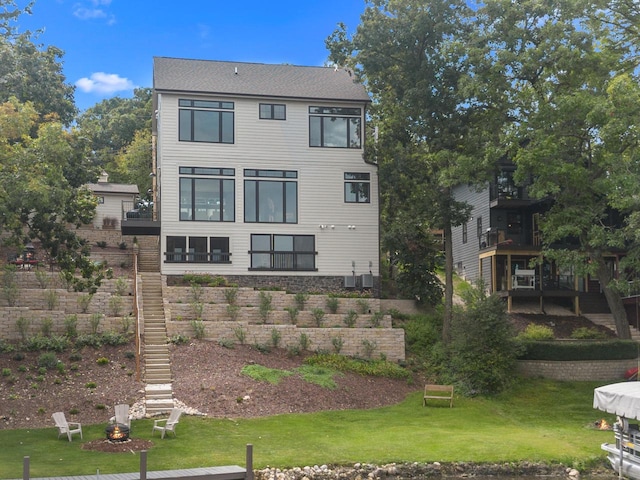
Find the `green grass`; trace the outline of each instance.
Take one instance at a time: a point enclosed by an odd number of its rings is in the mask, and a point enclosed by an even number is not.
[[[133,421],[132,437],[153,440],[155,446],[148,451],[148,471],[220,465],[245,465],[245,444],[254,444],[254,468],[300,466],[318,464],[352,464],[356,462],[386,463],[391,462],[516,462],[520,461],[557,462],[578,466],[605,460],[599,444],[613,439],[613,433],[595,430],[591,425],[601,417],[612,423],[615,419],[592,408],[593,388],[600,385],[594,382],[560,382],[527,379],[521,381],[509,393],[491,398],[455,398],[453,408],[435,406],[423,407],[421,392],[417,391],[399,405],[377,409],[322,412],[313,414],[295,414],[253,419],[211,419],[183,416],[177,428],[177,438],[151,438],[152,420]],[[30,456],[31,477],[75,475],[90,475],[139,471],[139,453],[116,454],[82,450],[80,440],[75,437],[72,443],[58,438],[54,427],[46,429],[20,430],[0,430],[0,478],[21,478],[23,457]],[[104,437],[104,425],[83,425],[84,442]]]

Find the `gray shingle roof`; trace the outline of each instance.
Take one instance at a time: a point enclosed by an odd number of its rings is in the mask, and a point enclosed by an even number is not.
[[[111,183],[100,182],[96,183],[90,183],[86,184],[87,188],[94,193],[133,194],[138,194],[139,192],[137,185],[133,184],[123,184]]]
[[[267,64],[154,57],[154,88],[158,91],[187,92],[238,96],[251,96],[368,102],[369,98],[363,86],[356,81],[355,77],[346,70],[327,67],[312,67],[277,64]]]

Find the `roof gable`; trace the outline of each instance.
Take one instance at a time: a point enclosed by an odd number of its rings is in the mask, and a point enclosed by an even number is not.
[[[358,83],[350,71],[326,67],[312,67],[277,64],[266,64],[183,59],[160,57],[154,57],[154,90],[159,91],[189,92],[236,96],[250,96],[292,98],[357,102],[370,102],[364,86]]]

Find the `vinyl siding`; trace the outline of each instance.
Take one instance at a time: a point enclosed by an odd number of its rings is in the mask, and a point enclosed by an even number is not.
[[[166,251],[166,236],[218,236],[229,237],[232,264],[162,264],[162,274],[173,274],[204,271],[227,275],[248,273],[249,265],[250,235],[256,233],[273,233],[315,235],[317,272],[280,272],[281,274],[342,276],[352,274],[352,261],[356,262],[356,274],[369,273],[369,262],[373,263],[370,271],[378,276],[378,187],[377,168],[364,162],[363,149],[317,148],[309,147],[309,121],[308,106],[313,105],[328,105],[324,102],[307,102],[260,99],[212,97],[207,99],[234,101],[235,144],[214,144],[178,142],[178,98],[195,98],[194,96],[161,94],[158,103],[159,128],[158,133],[160,208],[162,231],[161,253]],[[235,168],[235,222],[205,222],[179,221],[179,166]],[[246,168],[298,171],[298,224],[244,223],[244,172]],[[344,172],[370,173],[371,204],[349,204],[344,202]],[[286,120],[259,120],[259,103],[286,103]],[[273,275],[279,272],[252,272],[251,274]],[[330,103],[330,105],[352,107],[355,105]],[[357,104],[364,111],[365,104]],[[328,226],[321,230],[320,225]]]
[[[479,259],[480,241],[477,230],[477,218],[482,217],[482,234],[490,227],[490,211],[489,192],[488,188],[478,192],[475,189],[468,186],[457,186],[454,191],[454,195],[457,201],[465,202],[473,207],[471,215],[472,217],[467,223],[467,242],[463,244],[463,227],[459,226],[452,229],[453,258],[454,268],[458,268],[458,273],[469,281],[473,282],[478,279],[479,273]],[[486,264],[483,269],[485,283],[490,279],[490,267],[487,271]]]

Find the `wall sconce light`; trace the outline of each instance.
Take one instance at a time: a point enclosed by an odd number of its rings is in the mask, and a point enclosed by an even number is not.
[[[335,225],[331,225],[331,229],[335,229]]]

